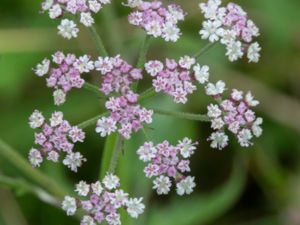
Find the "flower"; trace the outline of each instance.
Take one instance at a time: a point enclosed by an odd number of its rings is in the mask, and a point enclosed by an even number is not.
[[[104,177],[103,182],[103,183],[108,190],[111,190],[116,188],[120,185],[120,181],[118,177],[112,174],[108,174]]]
[[[216,148],[220,150],[227,146],[229,141],[228,137],[225,133],[226,128],[235,135],[239,143],[243,147],[248,147],[252,145],[252,140],[254,136],[258,137],[262,134],[262,130],[261,126],[262,122],[263,122],[261,118],[256,118],[254,111],[251,109],[260,103],[256,100],[255,100],[251,92],[244,93],[236,89],[233,89],[230,94],[230,98],[226,99],[223,98],[223,94],[218,95],[218,104],[211,104],[207,107],[208,111],[207,114],[211,121],[211,126],[216,132],[212,133],[208,140],[211,141],[211,147]]]
[[[93,26],[92,25],[94,22],[94,20],[91,14],[92,13],[86,12],[88,13],[81,13],[80,22],[86,26],[87,27]]]
[[[247,55],[249,62],[258,62],[260,57],[259,53],[261,49],[257,42],[251,43],[254,37],[259,37],[259,30],[252,20],[248,19],[247,13],[238,5],[233,3],[228,3],[226,7],[221,7],[221,0],[208,0],[208,3],[200,3],[199,6],[206,20],[202,23],[202,28],[199,33],[202,39],[207,39],[211,42],[215,42],[220,40],[221,44],[225,45],[227,50],[226,54],[231,62],[241,59],[247,50]]]
[[[129,199],[126,203],[127,207],[127,211],[129,215],[133,218],[137,218],[138,216],[144,212],[145,206],[145,205],[141,203],[143,199],[144,198],[131,198],[133,199]]]
[[[154,187],[153,185],[153,189],[156,189],[158,194],[160,195],[164,194],[168,194],[170,190],[171,185],[171,181],[170,178],[162,175],[158,177],[153,181]]]
[[[33,70],[37,76],[41,77],[47,74],[49,70],[50,62],[50,60],[46,59],[45,59],[41,62],[43,63],[38,64],[34,70],[33,68]]]
[[[179,183],[176,184],[177,189],[176,190],[178,195],[182,196],[182,195],[186,194],[190,194],[194,191],[193,190],[196,186],[195,182],[194,181],[194,177],[189,176],[187,177],[179,182]]]
[[[66,210],[67,215],[70,216],[74,215],[77,209],[76,200],[76,199],[69,196],[65,196],[65,197],[62,203],[62,208],[65,212]]]
[[[128,0],[128,3],[124,5],[132,8],[136,8],[136,11],[133,11],[128,17],[129,23],[133,25],[138,26],[144,29],[148,35],[150,35],[156,38],[160,37],[167,41],[175,42],[180,38],[181,32],[177,25],[179,21],[184,21],[185,14],[180,6],[174,4],[164,7],[161,1],[148,2],[141,0]]]
[[[220,95],[224,92],[226,88],[224,87],[226,86],[224,82],[220,80],[220,82],[219,80],[216,84],[210,83],[209,82],[205,88],[206,93],[207,95],[216,97]]]
[[[174,101],[177,103],[181,103],[185,104],[187,101],[187,95],[193,93],[197,88],[192,82],[192,78],[190,70],[195,63],[195,58],[187,56],[183,56],[185,57],[181,57],[178,63],[172,59],[166,59],[166,63],[165,69],[161,61],[155,60],[149,61],[145,64],[146,72],[149,73],[153,78],[152,84],[156,92],[163,92],[168,95],[173,97]]]
[[[58,31],[59,30],[58,34],[65,38],[71,40],[69,39],[75,38],[77,37],[79,30],[77,27],[77,25],[71,20],[67,19],[63,19],[58,27]]]
[[[64,211],[66,211],[67,215],[74,215],[77,209],[77,207],[83,211],[84,214],[81,220],[81,225],[91,225],[100,224],[103,222],[112,225],[117,225],[121,224],[120,217],[121,209],[126,210],[130,217],[134,218],[138,218],[139,215],[143,213],[145,207],[142,202],[143,198],[129,198],[129,194],[118,188],[120,184],[118,177],[112,174],[107,174],[104,178],[102,182],[100,181],[90,184],[88,184],[84,181],[80,181],[76,186],[75,190],[78,194],[78,198],[74,198],[67,195],[62,203],[62,207]]]
[[[85,157],[84,159],[83,156],[78,152],[72,152],[68,154],[67,154],[66,158],[63,160],[63,164],[65,165],[69,168],[74,172],[77,172],[77,168],[80,167],[81,167],[82,163],[86,161]]]
[[[55,89],[53,93],[54,101],[55,105],[60,105],[65,102],[67,93],[73,88],[80,88],[84,85],[85,81],[81,77],[82,74],[87,73],[94,69],[94,63],[89,55],[84,55],[77,58],[74,54],[68,54],[66,55],[62,52],[57,51],[52,57],[52,65],[50,60],[46,59],[34,69],[35,73],[39,76],[49,75],[46,79],[47,86]]]
[[[219,40],[220,37],[223,30],[221,27],[222,25],[221,21],[217,20],[213,21],[208,20],[203,22],[203,29],[200,30],[199,34],[201,35],[202,39],[207,39],[211,42],[215,42]]]
[[[99,135],[102,137],[104,137],[111,134],[111,133],[116,131],[117,127],[116,126],[116,120],[115,122],[112,118],[108,118],[104,117],[102,118],[100,118],[97,122],[96,132],[101,134]]]
[[[32,148],[29,153],[29,160],[32,166],[35,167],[39,167],[42,162],[43,162],[43,158],[40,152],[41,151],[39,151],[36,149]]]
[[[41,112],[37,110],[35,110],[31,115],[29,118],[29,123],[30,127],[34,129],[38,128],[42,126],[45,120],[45,119]]]
[[[90,185],[89,185],[84,181],[80,181],[76,186],[76,187],[75,191],[79,194],[77,195],[83,196],[87,196],[88,192],[89,194],[90,189]]]
[[[208,82],[209,78],[209,67],[207,65],[201,66],[200,65],[200,64],[196,64],[196,66],[195,64],[193,68],[194,74],[194,75],[196,79],[200,84],[204,84],[204,83]]]
[[[189,158],[193,155],[196,148],[197,142],[193,143],[191,139],[187,138],[183,138],[185,139],[178,141],[178,144],[174,146],[170,145],[168,141],[163,142],[154,146],[152,142],[146,142],[136,151],[141,161],[148,163],[144,170],[146,177],[150,178],[155,177],[153,181],[153,189],[155,189],[159,195],[168,194],[172,185],[171,179],[173,179],[176,185],[187,178],[183,173],[190,172],[189,164],[190,164]],[[185,187],[183,182],[179,187]],[[190,189],[185,192],[189,194]],[[185,181],[189,182],[189,179]]]

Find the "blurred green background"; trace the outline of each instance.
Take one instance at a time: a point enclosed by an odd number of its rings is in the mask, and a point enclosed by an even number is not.
[[[230,147],[223,151],[211,150],[205,140],[212,131],[207,124],[156,115],[154,119],[153,131],[148,134],[157,142],[168,138],[173,144],[178,139],[189,136],[200,141],[200,145],[192,161],[192,174],[196,176],[197,190],[190,196],[180,198],[175,195],[158,198],[151,190],[150,182],[145,178],[142,172],[143,165],[138,159],[135,152],[137,148],[144,140],[142,134],[137,134],[131,141],[126,143],[125,152],[120,161],[118,171],[125,189],[134,195],[145,197],[147,204],[146,213],[138,220],[123,219],[124,224],[169,225],[300,225],[300,49],[300,0],[236,0],[249,14],[262,31],[259,41],[263,48],[261,61],[257,64],[249,64],[244,60],[234,63],[229,63],[225,56],[225,49],[218,45],[201,57],[200,63],[210,65],[212,80],[222,79],[226,81],[228,87],[252,91],[261,104],[256,112],[265,119],[263,136],[255,141],[255,145],[248,149],[241,149],[233,138],[230,142]],[[67,41],[58,36],[56,28],[58,21],[51,21],[47,15],[39,13],[41,1],[9,0],[0,0],[0,138],[9,144],[25,157],[33,144],[33,132],[27,124],[29,115],[37,108],[49,116],[53,110],[62,110],[69,121],[75,125],[100,113],[103,105],[94,94],[84,90],[74,90],[69,93],[67,102],[60,108],[53,106],[52,90],[45,87],[45,80],[34,76],[32,69],[37,63],[57,50],[97,56],[93,41],[87,30],[82,27],[78,39]],[[76,219],[67,217],[61,210],[42,202],[26,191],[14,190],[0,187],[0,224],[7,225],[63,225],[80,224]],[[97,16],[97,28],[111,54],[119,53],[131,63],[135,62],[144,33],[127,23],[126,16],[130,10],[121,6],[121,0],[115,0],[113,5],[104,7]],[[104,140],[95,134],[93,126],[86,130],[87,134],[86,142],[75,147],[89,159],[75,175],[62,166],[47,162],[39,169],[70,191],[75,183],[82,179],[92,182],[97,180]],[[160,40],[152,41],[148,57],[162,59],[166,57],[176,58],[185,54],[193,54],[207,43],[197,35],[203,19],[197,6],[198,0],[177,0],[189,14],[185,22],[181,24],[183,36],[176,44],[166,43]],[[206,105],[210,102],[201,89],[193,95],[186,106],[175,105],[170,98],[160,96],[149,101],[146,105],[196,113],[206,113]],[[0,174],[16,178],[31,179],[23,174],[4,158],[0,158]],[[97,74],[86,75],[86,79],[92,82],[98,80]],[[150,81],[144,81],[141,88],[146,89]]]

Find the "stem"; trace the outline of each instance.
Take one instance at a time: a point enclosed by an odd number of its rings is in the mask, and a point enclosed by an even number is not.
[[[142,102],[156,95],[156,93],[153,87],[152,87],[148,89],[147,90],[140,94],[139,101]]]
[[[105,48],[102,40],[95,27],[95,26],[92,25],[89,29],[92,36],[96,44],[98,50],[100,54],[103,54],[104,56],[108,56],[108,54]]]
[[[144,39],[140,48],[139,57],[137,63],[137,68],[142,68],[144,66],[146,59],[147,52],[149,48],[150,44],[151,37],[147,35],[146,35]]]
[[[45,175],[39,171],[34,169],[18,152],[8,145],[2,140],[0,138],[0,155],[3,157],[21,171],[28,176],[28,178],[32,179],[50,193],[59,198],[62,198],[66,193],[56,182],[49,177]]]
[[[84,129],[90,126],[95,124],[100,118],[108,114],[107,113],[106,111],[105,113],[103,113],[94,117],[83,122],[77,125],[79,128]]]
[[[36,196],[37,198],[46,203],[52,205],[56,207],[59,207],[59,201],[42,189],[35,186],[22,179],[13,178],[1,175],[0,176],[0,186],[10,189],[20,193],[26,193],[24,192],[30,193]]]
[[[210,122],[210,120],[208,116],[207,115],[197,114],[188,113],[182,112],[177,112],[171,111],[160,109],[153,109],[154,112],[161,115],[171,116],[182,119],[192,120],[206,122]]]
[[[122,144],[123,138],[119,135],[117,135],[117,137],[113,152],[110,162],[109,170],[108,171],[113,174],[115,171],[117,164],[122,148]]]
[[[212,43],[209,43],[206,45],[201,49],[199,49],[201,50],[194,55],[194,58],[198,60],[201,56],[214,46],[216,43],[216,42]]]
[[[85,82],[83,88],[96,94],[101,98],[104,98],[104,95],[100,92],[99,87],[96,87],[98,86],[92,84],[88,82]]]

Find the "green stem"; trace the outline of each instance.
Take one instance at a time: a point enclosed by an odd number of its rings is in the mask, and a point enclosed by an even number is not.
[[[97,48],[97,50],[100,52],[98,53],[105,55],[103,56],[108,56],[108,53],[104,46],[103,42],[95,27],[93,26],[92,25],[89,29],[92,36],[96,44]]]
[[[83,88],[89,91],[94,93],[100,97],[101,98],[105,98],[105,96],[100,92],[99,87],[96,87],[98,86],[92,84],[88,82],[85,82]]]
[[[160,109],[153,109],[154,113],[156,113],[162,115],[170,116],[182,119],[192,120],[206,122],[210,122],[210,120],[208,116],[207,115],[197,114],[188,113],[182,112],[177,112],[171,111]]]
[[[8,145],[2,140],[0,138],[0,155],[3,157],[21,171],[29,178],[34,181],[50,193],[59,198],[62,198],[66,193],[55,181],[50,178],[39,171],[33,168],[18,152]]]
[[[216,42],[212,43],[209,43],[206,45],[201,49],[199,49],[201,50],[194,55],[194,58],[198,60],[201,56],[214,46],[216,43]]]
[[[147,34],[143,40],[142,44],[140,48],[139,55],[137,63],[137,68],[143,68],[144,65],[146,61],[146,57],[148,49],[149,49],[151,37],[148,35]]]
[[[13,178],[2,175],[0,175],[0,186],[10,189],[17,192],[18,193],[29,193],[35,195],[37,198],[46,203],[52,205],[56,207],[59,207],[59,201],[42,189],[35,186],[22,179]]]
[[[148,89],[147,90],[140,94],[139,101],[142,102],[156,95],[156,93],[153,87],[152,87]]]
[[[116,144],[115,142],[113,153],[110,161],[109,170],[108,168],[109,173],[115,173],[115,171],[120,154],[122,149],[122,145],[123,139],[120,135],[117,135]]]
[[[104,113],[103,113],[94,117],[83,122],[77,125],[79,128],[84,129],[92,125],[96,124],[97,121],[102,117],[107,115],[108,113],[106,112]]]

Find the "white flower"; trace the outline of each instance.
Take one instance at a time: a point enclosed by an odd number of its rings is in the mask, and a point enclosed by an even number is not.
[[[204,16],[206,19],[210,19],[212,20],[217,19],[218,11],[219,7],[221,4],[221,0],[210,0],[206,3],[201,3],[200,2],[199,7],[201,10],[203,14],[204,12]]]
[[[99,12],[102,7],[100,3],[98,1],[94,0],[90,0],[89,2],[88,0],[89,8],[90,10],[95,13]]]
[[[161,176],[156,178],[153,182],[154,186],[153,185],[153,189],[156,189],[158,194],[160,195],[164,194],[168,194],[170,190],[171,184],[170,178],[162,175]]]
[[[77,168],[81,166],[84,161],[85,163],[86,159],[78,152],[74,152],[76,153],[70,152],[72,153],[69,153],[63,161],[64,166],[65,165],[72,170],[72,171],[77,172]]]
[[[219,40],[220,35],[221,36],[223,30],[221,27],[222,25],[221,21],[217,20],[213,21],[208,20],[210,21],[204,21],[203,24],[203,29],[200,30],[199,33],[201,35],[202,39],[207,39],[211,42],[215,42]]]
[[[157,150],[153,145],[153,143],[151,142],[147,142],[137,150],[137,154],[139,155],[139,159],[143,161],[144,162],[148,162],[156,156]]]
[[[60,89],[58,89],[53,92],[54,102],[55,105],[59,105],[63,104],[66,100],[66,95],[64,91]]]
[[[259,29],[252,20],[249,19],[247,22],[247,27],[251,32],[253,36],[258,37],[260,35],[259,30]]]
[[[181,196],[185,194],[190,194],[194,191],[193,190],[196,186],[195,182],[194,181],[194,177],[189,176],[179,182],[178,184],[177,182],[176,188],[177,186],[176,192],[177,190],[177,194]]]
[[[79,59],[74,63],[74,67],[81,73],[87,73],[94,69],[94,62],[90,60],[91,57],[87,55],[86,55],[79,57]]]
[[[258,105],[259,103],[259,101],[254,99],[254,98],[251,92],[248,92],[245,96],[245,100],[248,105],[252,107],[254,107]]]
[[[56,4],[52,6],[49,10],[49,16],[52,20],[53,19],[57,18],[62,15],[62,9],[59,4]]]
[[[196,148],[194,144],[193,144],[191,139],[187,138],[184,138],[181,142],[180,140],[178,146],[180,149],[180,154],[181,154],[183,158],[189,158],[193,153],[194,155],[194,151]]]
[[[39,167],[40,165],[43,161],[42,155],[41,155],[40,151],[39,151],[36,149],[32,148],[29,153],[29,156],[28,157],[30,162],[33,167]]]
[[[46,59],[45,59],[41,62],[43,63],[38,64],[34,70],[33,68],[33,70],[37,76],[41,77],[47,74],[49,70],[50,62],[50,60]]]
[[[242,129],[238,134],[238,136],[237,134],[239,144],[243,147],[248,147],[253,144],[249,141],[253,138],[251,131],[248,129]]]
[[[126,203],[127,207],[127,211],[129,215],[133,218],[138,218],[138,216],[144,212],[145,206],[142,202],[143,198],[133,198],[129,199]]]
[[[212,133],[210,137],[207,139],[210,141],[212,141],[210,146],[213,148],[217,148],[217,149],[221,150],[228,145],[228,136],[223,132],[216,132]]]
[[[193,68],[193,69],[195,76],[196,80],[201,84],[205,84],[203,83],[208,82],[209,78],[209,67],[207,65],[201,66],[199,65],[201,64],[196,64]]]
[[[59,30],[58,34],[65,38],[69,39],[74,38],[76,38],[79,31],[76,24],[71,20],[65,19],[63,19],[58,27],[58,31]]]
[[[158,73],[162,71],[164,67],[162,62],[161,62],[157,60],[152,60],[154,61],[150,61],[145,64],[145,69],[147,72],[148,73],[152,76],[156,76]]]
[[[216,118],[220,116],[221,116],[222,112],[219,107],[220,106],[213,104],[209,104],[211,105],[207,106],[208,112],[208,114],[207,112],[208,117],[212,118]]]
[[[180,29],[173,24],[169,22],[168,22],[164,25],[163,29],[163,33],[162,37],[163,37],[165,41],[169,41],[176,42],[179,38],[181,34],[180,31]]]
[[[87,196],[90,190],[90,185],[89,185],[84,181],[80,181],[76,186],[76,187],[75,191],[77,192],[79,196]]]
[[[234,41],[228,44],[226,50],[227,48],[226,56],[228,56],[229,60],[232,62],[237,60],[242,57],[244,53],[243,54],[242,43],[239,41]]]
[[[108,174],[104,177],[103,182],[104,186],[109,190],[115,189],[116,188],[120,185],[120,181],[118,177],[112,174]]]
[[[258,137],[261,136],[261,135],[263,131],[261,127],[262,123],[263,123],[263,119],[259,117],[259,118],[256,119],[252,126],[252,131],[254,136]]]
[[[112,58],[107,57],[103,58],[104,57],[99,57],[97,61],[95,61],[95,68],[98,72],[99,70],[101,74],[104,75],[107,73],[111,72],[113,68],[113,63],[111,59]]]
[[[151,35],[155,37],[156,38],[160,36],[161,36],[162,32],[161,26],[159,22],[155,20],[154,20],[150,22],[145,25],[145,29],[148,35]]]
[[[143,2],[142,0],[128,0],[126,4],[123,5],[125,5],[132,8],[135,8],[141,5]]]
[[[109,117],[108,118],[104,117],[102,118],[100,118],[97,122],[96,131],[98,134],[99,132],[101,137],[104,137],[111,134],[111,133],[116,131],[117,127],[116,126],[116,121]]]
[[[93,17],[92,17],[90,12],[84,12],[80,14],[80,22],[87,27],[93,26],[91,25],[95,22],[94,21]]]
[[[181,57],[179,61],[179,65],[183,68],[188,69],[190,69],[193,64],[195,64],[196,61],[195,58],[188,56],[183,56],[185,57]]]
[[[261,48],[257,42],[254,43],[249,46],[247,56],[249,60],[249,62],[252,62],[257,63],[259,61],[260,55]]]
[[[94,193],[99,196],[102,192],[103,190],[103,188],[100,182],[98,181],[96,182],[92,184],[91,183],[91,188],[93,192]]]
[[[223,94],[223,92],[224,92],[226,88],[225,89],[225,84],[224,82],[220,80],[220,82],[219,80],[216,84],[210,83],[209,82],[205,88],[206,92],[207,95],[211,96],[215,96]]]
[[[96,223],[94,219],[90,216],[85,215],[85,217],[84,215],[81,221],[81,225],[96,225]]]
[[[120,214],[116,213],[111,213],[109,214],[105,217],[105,218],[108,224],[111,225],[121,225],[120,216]]]
[[[41,112],[37,110],[35,110],[31,115],[29,118],[29,123],[30,127],[34,129],[38,128],[42,126],[45,120],[45,119]]]
[[[55,151],[50,151],[48,154],[47,159],[54,162],[58,162],[59,156],[59,154]]]
[[[66,210],[67,215],[70,216],[74,215],[77,209],[76,200],[76,199],[69,196],[65,196],[65,197],[62,203],[62,208],[65,212]]]
[[[55,0],[45,0],[42,4],[42,9],[45,11],[49,10],[53,5],[54,1]]]
[[[233,89],[231,95],[232,99],[236,101],[241,101],[243,98],[243,91],[240,91],[236,89]]]
[[[223,128],[224,124],[225,125],[224,121],[220,118],[216,118],[212,120],[211,123],[211,128],[215,130],[219,130],[219,129]]]
[[[225,45],[227,45],[235,41],[237,36],[236,32],[234,30],[224,29],[221,33],[221,43]]]
[[[171,22],[174,23],[178,23],[176,22],[180,21],[184,20],[185,14],[185,13],[181,8],[174,5],[168,5],[168,12],[166,16],[166,20]]]
[[[52,114],[52,115],[50,119],[50,123],[51,127],[54,127],[60,125],[63,121],[63,113],[61,112],[55,112],[53,113]]]
[[[102,3],[103,5],[111,3],[111,0],[99,0],[101,4]]]
[[[111,203],[115,206],[113,207],[119,208],[124,205],[125,205],[128,199],[128,193],[126,193],[122,190],[116,190],[114,193],[113,198],[112,196]]]

